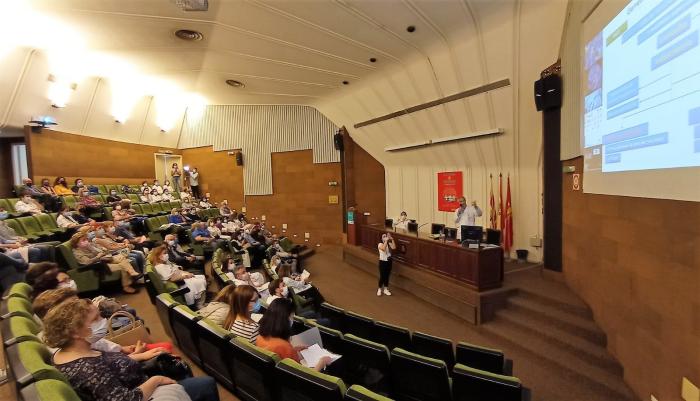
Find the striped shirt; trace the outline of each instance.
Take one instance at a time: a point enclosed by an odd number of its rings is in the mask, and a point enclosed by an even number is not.
[[[234,323],[231,327],[230,331],[234,334],[248,340],[252,343],[255,343],[259,333],[259,324],[253,321],[245,321],[240,319],[236,319]]]

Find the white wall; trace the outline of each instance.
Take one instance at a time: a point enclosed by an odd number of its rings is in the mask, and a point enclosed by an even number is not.
[[[485,216],[476,222],[488,226],[489,175],[493,174],[495,187],[499,171],[504,175],[504,203],[506,174],[510,174],[514,222],[514,249],[529,249],[531,260],[541,261],[541,250],[529,247],[529,238],[542,234],[541,173],[542,160],[541,115],[535,109],[533,97],[533,82],[539,78],[539,72],[556,61],[567,3],[527,0],[518,2],[466,2],[458,18],[464,18],[464,29],[448,37],[437,30],[427,33],[435,36],[434,45],[418,57],[396,66],[386,73],[319,103],[316,107],[339,126],[344,125],[355,141],[385,166],[387,187],[387,216],[394,217],[403,209],[420,221],[451,223],[450,214],[437,211],[436,172],[463,170],[465,196],[483,206]],[[509,77],[511,86],[360,128],[352,128],[356,123],[498,80]],[[503,128],[505,133],[497,136],[480,138],[449,144],[399,152],[385,152],[384,147],[423,141],[429,139],[484,130],[490,128]],[[498,188],[494,190],[498,204]]]

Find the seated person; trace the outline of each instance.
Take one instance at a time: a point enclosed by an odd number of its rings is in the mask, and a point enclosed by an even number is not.
[[[213,249],[217,249],[227,243],[223,240],[219,240],[213,237],[207,227],[207,222],[199,222],[193,224],[192,228],[191,235],[193,239],[196,243],[200,243],[204,245],[211,245]]]
[[[223,328],[224,323],[232,305],[233,305],[234,293],[237,286],[230,284],[220,290],[212,300],[201,309],[197,311],[199,315],[210,320]]]
[[[226,275],[233,281],[236,286],[245,285],[249,285],[255,288],[260,293],[266,297],[269,296],[269,292],[267,292],[269,283],[266,281],[265,276],[259,272],[247,272],[245,266],[241,264],[236,265],[233,259],[228,258],[225,262]]]
[[[50,260],[54,260],[54,253],[53,249],[55,243],[50,242],[29,244],[27,238],[17,235],[15,230],[7,225],[4,220],[0,220],[0,247],[5,251],[5,255],[24,262],[24,264]]]
[[[78,221],[77,217],[70,209],[67,205],[64,205],[61,210],[57,217],[56,224],[60,227],[70,229],[74,231],[81,227],[87,223],[82,223]]]
[[[170,202],[175,200],[175,199],[167,188],[164,188],[161,197],[161,201],[166,202]]]
[[[160,277],[165,281],[178,282],[184,282],[184,286],[190,290],[184,296],[187,304],[192,305],[197,309],[203,308],[205,301],[207,284],[205,275],[195,275],[192,273],[184,271],[177,265],[169,261],[169,255],[165,246],[159,246],[152,250],[149,255],[149,259]]]
[[[232,215],[233,211],[229,208],[228,203],[226,199],[222,200],[219,210],[220,211],[220,215],[223,216],[228,217]]]
[[[71,195],[75,195],[75,193],[67,186],[67,182],[65,178],[66,177],[57,177],[54,182],[54,186],[53,188],[55,193],[60,196]]]
[[[89,340],[92,333],[91,326],[100,319],[97,308],[87,299],[65,301],[60,308],[51,308],[44,318],[45,341],[48,346],[60,349],[53,356],[53,365],[64,374],[75,391],[82,400],[103,401],[137,401],[153,399],[169,395],[175,399],[189,399],[200,401],[219,401],[215,379],[209,377],[188,378],[180,381],[178,386],[175,381],[164,376],[155,376],[148,378],[144,373],[139,363],[120,352],[104,352],[93,350]],[[169,389],[162,389],[170,385],[176,386]],[[176,390],[176,395],[167,391]]]
[[[53,188],[50,183],[50,181],[48,178],[44,178],[43,180],[42,178],[41,184],[42,184],[40,188],[41,192],[52,197],[58,196],[54,189]]]
[[[269,296],[263,300],[264,305],[269,306],[275,300],[279,298],[283,298],[285,299],[289,298],[289,290],[283,280],[278,278],[273,280],[269,282],[268,288]]]
[[[163,192],[163,188],[160,184],[158,180],[154,180],[153,184],[151,188],[151,193],[154,195],[161,195]]]
[[[70,288],[77,291],[77,287],[72,279],[65,273],[60,271],[58,264],[51,262],[43,262],[39,263],[35,263],[27,270],[25,278],[26,283],[33,287],[31,297],[35,298],[45,291],[61,288]]]
[[[174,189],[169,180],[165,180],[162,186],[163,190],[164,193],[166,189],[171,195],[174,193]]]
[[[400,229],[407,230],[408,228],[408,224],[410,221],[407,217],[407,213],[404,211],[402,211],[399,217],[395,223],[395,228]]]
[[[30,178],[23,178],[23,186],[19,193],[23,194],[27,194],[38,201],[47,209],[54,212],[59,210],[59,209],[62,204],[62,199],[54,193],[48,193],[42,188],[37,187]],[[46,179],[47,184],[48,186],[48,180]]]
[[[258,336],[258,330],[259,326],[255,319],[260,320],[261,315],[258,314],[262,308],[256,288],[246,285],[242,285],[235,288],[233,298],[233,303],[225,320],[223,328],[230,331],[237,336],[241,337],[254,344]]]
[[[106,198],[106,203],[113,207],[122,202],[122,198],[118,195],[117,190],[111,188],[110,193]]]
[[[83,187],[78,192],[79,199],[78,200],[77,208],[80,213],[87,217],[94,213],[101,213],[103,209],[102,203],[92,196],[88,192],[87,188]]]
[[[122,225],[119,227],[115,224],[107,229],[107,235],[113,240],[120,242],[127,241],[137,250],[146,253],[156,245],[154,242],[150,240],[144,235],[137,235],[133,233],[128,225]]]
[[[209,199],[205,196],[200,200],[199,205],[200,208],[205,209],[212,208],[213,206],[210,202],[209,204]]]
[[[76,178],[76,181],[75,179],[74,183],[75,184],[71,189],[74,194],[79,194],[77,193],[81,190],[80,189],[86,188],[81,178]]]
[[[140,196],[139,197],[142,203],[154,203],[157,201],[155,201],[151,192],[150,188],[147,187],[145,188],[142,187],[142,191]]]
[[[94,243],[98,246],[112,253],[118,253],[127,257],[127,258],[136,271],[143,274],[145,265],[145,257],[143,252],[134,249],[134,246],[126,239],[117,242],[116,237],[106,235],[108,231],[114,235],[116,230],[114,224],[110,221],[105,221],[94,230],[95,234],[95,238]]]
[[[306,298],[314,300],[314,305],[318,308],[325,300],[318,290],[308,282],[308,278],[305,279],[300,276],[291,274],[291,268],[289,264],[281,264],[277,270],[278,277],[283,280],[284,283],[287,287],[292,289],[297,294],[301,295]]]
[[[20,199],[16,203],[14,207],[16,211],[20,213],[27,214],[36,215],[44,213],[44,206],[32,198],[30,194],[25,192]]]
[[[209,219],[207,228],[213,238],[219,238],[225,240],[229,240],[232,238],[231,237],[223,234],[219,226],[216,222],[219,220],[211,218],[213,219]]]
[[[141,186],[139,190],[140,193],[143,193],[143,190],[146,188],[148,188],[150,193],[150,190],[151,186],[149,185],[147,181],[143,181]]]
[[[152,190],[151,189],[151,193],[152,203],[157,203],[163,201],[162,196],[162,195]]]
[[[198,221],[200,218],[197,212],[196,208],[192,207],[186,210],[183,206],[182,212],[183,216],[190,220],[191,221]]]
[[[177,208],[173,208],[170,215],[168,216],[168,220],[170,224],[185,224],[186,222],[185,218],[180,212]]]
[[[193,254],[187,252],[180,246],[179,241],[175,234],[167,234],[164,239],[164,246],[166,246],[170,261],[178,265],[182,266],[185,270],[202,274],[204,271],[204,261],[199,259]]]
[[[122,290],[126,293],[130,294],[138,292],[132,286],[133,281],[141,277],[141,276],[132,266],[129,261],[125,256],[118,254],[113,256],[108,252],[99,248],[92,244],[95,233],[78,232],[70,240],[72,251],[78,263],[82,265],[89,265],[101,262],[106,263],[111,272],[119,271],[121,275]]]
[[[294,347],[289,341],[291,334],[291,326],[289,322],[293,319],[294,313],[294,307],[290,299],[277,299],[272,302],[259,323],[259,333],[256,343],[257,346],[275,353],[282,359],[287,358],[300,362],[300,357],[298,352],[306,347]],[[317,365],[313,368],[318,371],[322,371],[331,360],[331,357],[324,357],[319,360]]]

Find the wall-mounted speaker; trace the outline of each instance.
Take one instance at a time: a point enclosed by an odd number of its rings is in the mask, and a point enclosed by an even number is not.
[[[338,133],[337,132],[334,136],[334,145],[335,149],[339,151],[343,151],[344,149],[343,138],[342,134]]]
[[[560,108],[562,104],[562,87],[561,76],[553,74],[534,82],[534,94],[536,107],[538,111],[547,110],[555,108]]]
[[[235,157],[236,159],[236,165],[238,166],[242,166],[243,164],[243,159],[242,152],[237,152]]]

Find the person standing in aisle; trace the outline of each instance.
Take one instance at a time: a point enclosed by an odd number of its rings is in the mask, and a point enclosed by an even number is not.
[[[174,193],[179,193],[181,192],[180,187],[180,178],[182,174],[177,163],[173,163],[171,169],[171,176],[173,184],[173,190],[170,191]]]
[[[381,296],[383,294],[388,296],[392,295],[389,289],[389,280],[392,268],[392,250],[396,250],[396,246],[394,240],[389,233],[382,234],[382,242],[378,243],[379,259],[379,278],[377,296]]]
[[[199,180],[199,175],[198,171],[196,167],[195,166],[189,174],[189,181],[190,187],[192,191],[193,196],[198,200],[201,196],[199,189],[199,185],[198,178]]]

